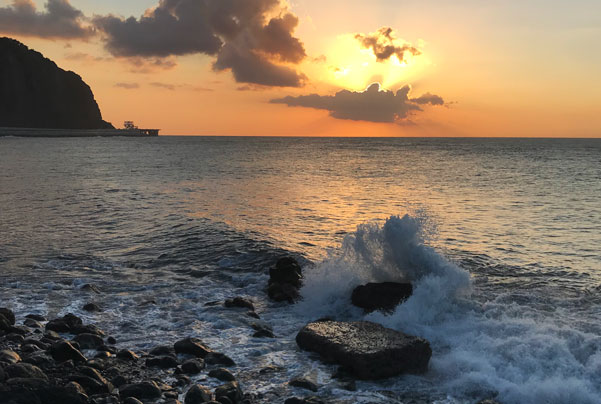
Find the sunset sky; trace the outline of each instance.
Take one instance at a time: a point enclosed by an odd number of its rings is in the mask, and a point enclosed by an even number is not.
[[[119,127],[124,120],[135,120],[140,126],[162,128],[162,134],[316,136],[490,136],[601,137],[601,2],[597,0],[556,1],[530,0],[526,1],[436,0],[409,1],[389,0],[290,0],[99,0],[0,1],[0,35],[15,38],[55,61],[60,67],[77,72],[92,88],[105,119]]]

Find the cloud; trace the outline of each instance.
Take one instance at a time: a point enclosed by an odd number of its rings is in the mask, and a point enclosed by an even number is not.
[[[412,114],[423,110],[420,105],[430,104],[435,105],[443,105],[444,101],[441,97],[427,93],[417,98],[409,98],[410,86],[404,86],[395,93],[388,90],[381,90],[379,83],[373,83],[364,92],[353,92],[346,90],[339,91],[334,96],[314,94],[294,97],[290,96],[270,100],[271,103],[327,110],[333,118],[375,122],[402,122]]]
[[[107,50],[115,56],[124,57],[160,58],[193,54],[203,54],[216,57],[213,66],[214,71],[230,70],[237,82],[257,84],[267,86],[286,86],[297,87],[303,85],[306,78],[302,73],[297,72],[293,66],[301,62],[306,56],[304,44],[292,34],[298,24],[298,18],[287,10],[280,0],[160,0],[157,6],[149,10],[140,18],[131,17],[126,19],[112,15],[95,17],[92,22],[103,34]]]
[[[355,37],[362,45],[365,49],[371,49],[376,57],[377,61],[381,62],[389,59],[393,56],[396,56],[401,63],[406,61],[406,56],[409,54],[415,56],[422,54],[417,48],[409,44],[401,44],[399,40],[397,39],[394,31],[389,27],[383,27],[374,33],[366,34],[356,34]]]
[[[138,83],[129,83],[119,82],[121,83],[116,83],[114,86],[116,87],[130,90],[131,89],[137,89],[140,87]]]
[[[11,5],[4,7],[0,7],[0,32],[7,34],[25,36],[40,37],[50,39],[86,39],[94,34],[94,29],[85,24],[85,18],[82,12],[71,5],[68,0],[48,0],[44,6],[45,10],[39,12],[35,4],[32,0],[13,0]]]
[[[175,84],[159,82],[150,82],[149,85],[156,88],[163,89],[171,91],[180,90],[185,90],[201,92],[211,92],[214,90],[209,88],[190,85],[188,84]]]
[[[129,71],[133,73],[149,74],[159,71],[171,70],[177,66],[177,63],[173,57],[165,58],[157,58],[129,57],[123,57],[118,59],[125,61],[129,66]]]

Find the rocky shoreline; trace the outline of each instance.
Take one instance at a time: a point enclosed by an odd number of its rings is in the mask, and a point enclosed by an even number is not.
[[[169,345],[155,346],[147,352],[135,352],[118,346],[118,341],[93,324],[84,324],[82,319],[72,314],[49,320],[35,313],[17,319],[9,308],[0,308],[0,404],[115,404],[122,403],[195,404],[199,403],[246,404],[269,402],[282,402],[286,404],[319,403],[328,402],[314,394],[319,388],[315,381],[301,377],[292,378],[288,384],[308,392],[303,398],[270,396],[262,393],[244,391],[235,375],[236,363],[225,353],[214,351],[200,339],[190,336]],[[432,351],[427,341],[367,322],[338,322],[331,319],[324,319],[308,324],[299,331],[296,340],[300,349],[316,352],[323,361],[341,366],[333,377],[340,379],[343,389],[356,390],[355,380],[385,378],[404,373],[422,373],[426,371]],[[279,260],[271,270],[267,294],[273,301],[293,303],[301,298],[299,290],[302,285],[302,270],[295,260],[287,257]],[[359,300],[366,311],[378,310],[387,311],[410,296],[410,286],[400,286],[388,283],[360,286],[353,294],[353,301]],[[248,316],[259,318],[251,301],[240,296],[217,304],[245,310]],[[270,328],[257,322],[253,329],[255,338],[276,338]],[[91,301],[82,308],[87,311],[100,312],[101,308]],[[214,389],[193,381],[211,380]],[[258,372],[267,376],[273,369],[265,368]]]

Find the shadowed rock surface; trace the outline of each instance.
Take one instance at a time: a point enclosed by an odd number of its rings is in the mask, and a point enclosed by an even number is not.
[[[0,127],[48,128],[57,129],[101,129],[114,128],[111,124],[103,120],[98,106],[90,87],[76,73],[59,68],[54,62],[46,58],[41,54],[10,38],[0,38]]]
[[[432,352],[429,344],[426,340],[389,329],[375,323],[367,322],[346,322],[324,321],[307,324],[298,334],[296,340],[300,348],[319,353],[324,360],[337,363],[347,368],[355,376],[361,379],[381,379],[404,373],[424,373],[427,369],[429,360]]]
[[[352,296],[352,301],[353,305],[363,308],[366,312],[371,312],[376,310],[389,311],[393,311],[397,305],[404,301],[412,295],[413,289],[411,283],[405,283],[385,282],[383,283],[370,283],[356,287],[353,291]]]

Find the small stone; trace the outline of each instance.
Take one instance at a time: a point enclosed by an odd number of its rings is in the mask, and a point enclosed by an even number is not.
[[[4,317],[7,321],[8,320],[9,325],[14,325],[15,323],[15,316],[13,311],[7,308],[0,308],[0,315]]]
[[[99,294],[101,293],[100,289],[96,286],[91,284],[85,284],[79,289],[81,290],[94,293]]]
[[[4,369],[5,373],[7,374],[9,379],[12,378],[28,378],[47,379],[46,375],[41,369],[36,366],[26,363],[17,363],[10,365]]]
[[[13,364],[21,361],[21,357],[15,352],[10,350],[4,350],[0,351],[0,363],[2,362],[8,364]]]
[[[144,404],[141,401],[133,397],[128,397],[122,402],[125,404]]]
[[[258,315],[256,312],[252,311],[249,311],[245,314],[248,316],[253,318],[260,319],[259,313]]]
[[[222,385],[216,388],[215,393],[216,401],[220,401],[220,398],[226,397],[234,404],[241,402],[243,395],[239,385],[237,381],[233,381]]]
[[[29,314],[24,317],[35,320],[39,322],[44,322],[48,320],[44,317],[44,316],[35,314]]]
[[[189,354],[197,357],[204,358],[212,351],[207,347],[204,344],[200,339],[190,337],[179,341],[174,344],[175,352],[183,354]]]
[[[197,374],[201,372],[201,371],[204,367],[204,361],[197,359],[192,359],[183,363],[181,366],[182,371],[187,374]]]
[[[72,381],[65,385],[65,390],[66,390],[74,395],[78,395],[83,396],[87,398],[87,393],[79,383]]]
[[[218,379],[222,381],[235,381],[236,379],[232,373],[228,370],[223,368],[219,368],[217,369],[213,369],[207,374],[211,377]]]
[[[44,328],[42,324],[38,321],[30,318],[26,318],[23,323],[26,326],[32,328],[39,329]]]
[[[81,349],[96,349],[103,346],[104,342],[102,338],[95,334],[82,333],[77,335],[73,340],[79,344]]]
[[[115,338],[111,336],[110,335],[107,339],[107,343],[113,345],[115,345],[117,342]]]
[[[50,352],[52,356],[56,361],[60,362],[64,362],[69,360],[73,360],[75,362],[86,362],[87,360],[84,355],[69,342],[65,341],[62,341],[55,344],[50,348]]]
[[[111,379],[111,385],[112,383],[115,387],[119,388],[124,385],[128,383],[127,379],[121,375],[117,375]]]
[[[311,396],[313,397],[301,398],[293,397],[288,399],[284,401],[284,404],[326,404],[322,400],[317,397]]]
[[[97,305],[98,304],[93,303],[88,303],[83,306],[83,310],[90,312],[99,312],[103,310]]]
[[[208,364],[215,365],[234,366],[236,365],[234,361],[229,357],[226,355],[222,353],[216,352],[211,352],[206,356],[205,361]]]
[[[184,404],[199,404],[209,402],[212,400],[213,396],[210,390],[203,386],[197,385],[193,385],[188,391],[185,396]]]
[[[129,361],[134,361],[140,358],[139,357],[139,356],[134,353],[134,352],[130,350],[122,349],[116,355],[118,359]]]
[[[226,308],[245,308],[249,309],[253,312],[255,310],[254,305],[251,300],[241,297],[234,297],[236,298],[226,300],[224,304]]]
[[[146,399],[158,399],[163,394],[155,382],[142,382],[140,383],[124,385],[119,388],[119,393],[122,399],[133,397],[141,400]]]
[[[146,367],[158,367],[164,369],[176,368],[179,364],[175,358],[171,356],[162,356],[158,357],[148,358],[146,361]]]
[[[73,327],[70,332],[73,334],[77,335],[86,333],[89,334],[93,334],[102,337],[105,335],[104,331],[103,331],[96,326],[92,324],[87,324],[89,325],[82,325]]]
[[[310,390],[315,392],[319,389],[318,388],[317,384],[310,380],[306,378],[302,377],[297,377],[290,380],[289,385],[296,387],[305,389]]]
[[[61,318],[52,320],[47,323],[45,329],[47,330],[54,331],[60,333],[66,333],[70,332],[74,328],[83,325],[82,320],[78,317],[70,313],[69,313]]]
[[[162,346],[157,346],[151,349],[149,353],[149,354],[153,356],[157,356],[174,355],[174,350],[172,347],[164,345],[160,345]]]
[[[24,342],[25,338],[22,335],[13,333],[11,334],[9,334],[4,338],[8,341],[20,344]]]

